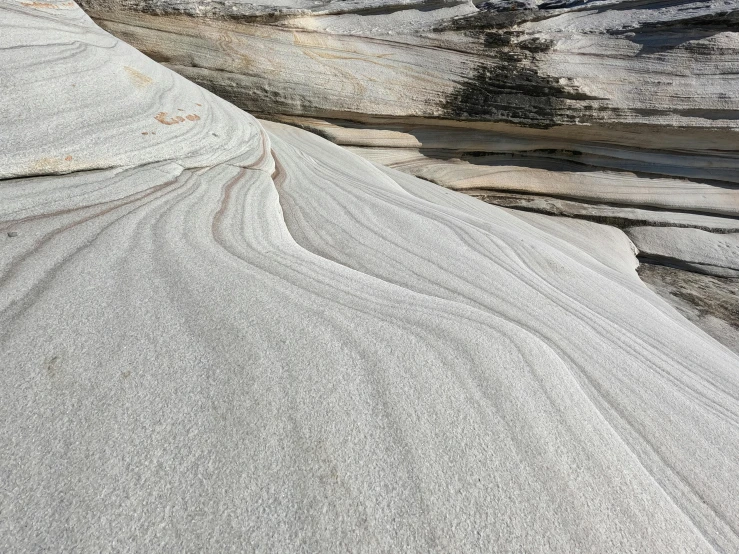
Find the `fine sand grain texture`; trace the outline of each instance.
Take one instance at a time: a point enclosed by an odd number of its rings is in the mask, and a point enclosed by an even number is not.
[[[95,26],[74,2],[24,2],[2,1],[0,86],[3,94],[0,109],[0,178],[53,174],[140,164],[173,159],[186,166],[204,166],[237,159],[243,165],[258,164],[264,154],[260,129],[252,117],[201,88],[186,81]]]
[[[694,326],[639,281],[631,244],[622,232],[579,221],[563,222],[510,212],[368,161],[306,131],[257,120],[166,70],[100,30],[72,3],[31,4],[0,0],[0,18],[16,34],[1,37],[0,66],[3,99],[25,82],[26,122],[15,119],[4,128],[0,195],[0,552],[169,552],[737,552],[739,545],[739,357]],[[67,155],[66,146],[108,161],[45,170],[31,169],[29,159]],[[162,125],[158,114],[189,99],[202,105],[199,120]],[[94,107],[83,121],[69,116],[82,97]],[[82,90],[67,99],[58,90],[75,74]],[[150,147],[135,142],[147,124],[158,131]],[[85,76],[93,65],[107,68],[106,80]],[[60,130],[89,129],[87,142]],[[114,122],[104,108],[121,110]]]

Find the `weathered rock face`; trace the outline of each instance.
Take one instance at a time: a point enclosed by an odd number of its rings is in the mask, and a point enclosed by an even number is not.
[[[639,276],[648,286],[670,301],[683,316],[711,334],[728,348],[739,354],[739,342],[736,337],[739,332],[739,278],[721,278],[700,273],[663,265],[643,264],[638,267]]]
[[[739,6],[735,0],[663,2],[604,1],[491,1],[475,4],[463,1],[372,1],[305,3],[200,2],[84,0],[83,5],[103,27],[175,70],[247,110],[309,129],[368,158],[450,188],[473,193],[492,202],[603,221],[661,225],[715,230],[736,228],[739,210]],[[640,210],[625,218],[625,210]]]
[[[476,8],[470,1],[383,1],[304,3],[259,5],[246,2],[86,1],[82,4],[104,27],[128,40],[144,52],[208,86],[239,105],[257,112],[328,117],[422,117],[514,123],[539,127],[578,124],[630,124],[671,128],[738,129],[739,92],[730,78],[739,67],[739,9],[732,0],[656,3],[614,1],[558,3],[544,2],[527,10],[501,2],[487,2]]]
[[[98,28],[72,2],[0,0],[0,108],[3,112],[0,207],[0,548],[1,552],[66,551],[445,552],[737,552],[739,548],[739,377],[737,356],[697,328],[644,286],[635,273],[636,259],[626,235],[614,227],[505,210],[377,164],[306,131],[255,118],[152,61]],[[723,246],[697,263],[722,263]],[[694,252],[704,239],[686,234],[687,251]]]
[[[690,228],[677,229],[669,227],[632,227],[625,229],[626,233],[639,250],[644,260],[721,277],[739,277],[739,233],[718,234]]]

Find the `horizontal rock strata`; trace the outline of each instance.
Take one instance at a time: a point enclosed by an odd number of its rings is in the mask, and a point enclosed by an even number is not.
[[[736,6],[724,0],[653,5],[613,0],[560,8],[543,4],[538,9],[507,12],[478,8],[461,0],[402,2],[330,2],[306,5],[273,2],[261,5],[240,1],[224,3],[183,3],[167,1],[87,0],[82,4],[107,28],[159,60],[217,88],[220,94],[247,108],[268,113],[325,116],[340,113],[360,116],[414,116],[511,122],[546,127],[579,123],[620,123],[735,130],[739,93],[727,84],[727,76],[739,61]]]
[[[559,212],[579,218],[595,202],[611,221],[618,221],[624,209],[658,209],[661,213],[640,218],[641,225],[658,220],[674,227],[684,227],[694,213],[697,229],[731,228],[723,222],[707,223],[703,215],[739,217],[739,90],[739,11],[735,2],[724,0],[647,3],[612,0],[594,2],[502,1],[375,1],[255,4],[241,1],[220,3],[108,0],[84,0],[83,5],[102,26],[152,57],[247,110],[312,130],[340,144],[364,148],[359,154],[453,189],[496,192],[485,198],[511,205],[500,193],[530,194],[556,198]],[[533,211],[541,202],[531,201],[525,207]]]
[[[666,227],[634,227],[625,229],[626,233],[639,250],[642,258],[668,265],[672,265],[711,275],[723,277],[739,277],[739,233],[717,234],[691,228],[677,229]]]
[[[652,5],[614,0],[566,5],[543,2],[528,9],[514,9],[502,2],[488,2],[478,7],[459,0],[424,2],[329,2],[306,5],[271,2],[266,6],[246,2],[210,3],[177,3],[165,1],[87,0],[82,4],[97,21],[147,54],[251,112],[366,121],[370,118],[421,119],[498,122],[552,129],[552,136],[562,137],[573,125],[586,141],[671,151],[678,156],[688,152],[720,157],[737,149],[739,94],[731,81],[739,66],[739,40],[736,5],[725,0]]]

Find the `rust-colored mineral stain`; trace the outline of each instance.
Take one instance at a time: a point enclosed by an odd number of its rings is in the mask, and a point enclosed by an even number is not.
[[[190,121],[196,121],[201,118],[195,114],[189,114],[184,117],[177,115],[178,116],[169,117],[167,112],[159,112],[155,117],[156,120],[161,123],[167,125],[172,125],[184,122],[186,119]]]
[[[55,158],[47,157],[38,159],[30,165],[30,173],[34,174],[55,173],[53,172],[69,171],[70,167],[69,163],[72,159],[71,155],[64,158]]]
[[[167,125],[171,125],[179,123],[179,122],[174,119],[168,118],[167,116],[167,112],[159,112],[155,117],[156,120],[161,123]]]

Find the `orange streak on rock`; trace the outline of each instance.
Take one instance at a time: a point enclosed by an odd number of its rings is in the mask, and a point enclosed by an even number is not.
[[[173,117],[168,117],[168,112],[159,112],[155,117],[156,120],[163,124],[168,125],[172,125],[176,124],[181,123],[187,120],[192,121],[196,121],[201,118],[196,114],[189,114],[184,117],[178,115]]]
[[[179,123],[179,122],[174,119],[170,118],[167,117],[167,112],[159,112],[155,117],[156,120],[161,123],[167,125],[171,125]]]
[[[64,9],[76,7],[76,4],[72,1],[57,4],[53,3],[32,1],[34,2],[21,2],[21,5],[29,7],[47,9]]]

